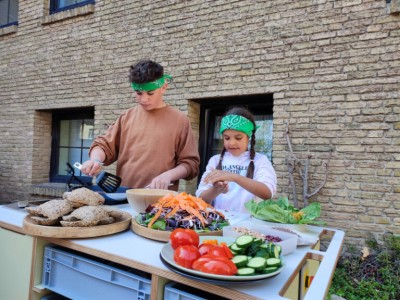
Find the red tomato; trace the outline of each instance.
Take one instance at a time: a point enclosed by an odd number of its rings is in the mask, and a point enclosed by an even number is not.
[[[198,247],[199,243],[199,236],[194,230],[181,228],[176,228],[178,229],[173,230],[171,234],[170,235],[170,240],[172,248],[175,249],[182,245],[192,245]]]
[[[199,251],[201,255],[208,254],[216,247],[216,245],[210,244],[201,244],[199,247]]]
[[[202,256],[193,262],[192,267],[193,269],[198,270],[199,270],[201,266],[205,263],[210,261],[213,260],[214,257],[208,256],[207,258],[207,255],[203,255],[205,256]]]
[[[205,262],[201,264],[200,265],[197,270],[201,272],[220,275],[225,275],[229,276],[234,275],[238,272],[237,271],[236,267],[232,268],[228,261],[218,260],[211,260]]]
[[[224,250],[226,254],[227,258],[232,259],[234,256],[231,251],[229,247],[225,244],[221,244],[220,247],[222,247]]]
[[[201,244],[199,247],[199,251],[202,256],[206,254],[209,254],[217,256],[221,256],[229,258],[232,258],[233,256],[228,247],[226,245],[227,250],[221,245],[205,244]]]
[[[203,272],[208,273],[223,275],[235,275],[237,272],[237,268],[235,264],[231,260],[226,257],[207,254],[200,257],[200,258],[193,262],[192,267],[195,270]]]
[[[196,246],[192,245],[182,245],[177,248],[174,252],[174,259],[177,264],[183,266],[183,267],[191,269],[192,267],[193,262],[200,258],[200,254]]]

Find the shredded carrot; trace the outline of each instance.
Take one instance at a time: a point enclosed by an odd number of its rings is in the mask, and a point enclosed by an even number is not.
[[[208,217],[209,212],[213,211],[224,217],[223,214],[217,211],[209,204],[202,199],[191,195],[186,193],[187,192],[183,192],[176,195],[169,194],[159,199],[159,201],[153,206],[158,210],[154,217],[150,221],[148,225],[149,229],[160,216],[163,210],[172,209],[165,217],[171,216],[180,210],[185,210],[191,215],[190,218],[197,217],[203,225],[208,224],[206,220],[200,212],[201,211],[205,211]]]

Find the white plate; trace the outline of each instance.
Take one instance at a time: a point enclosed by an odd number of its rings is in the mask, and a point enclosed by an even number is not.
[[[215,280],[229,281],[232,282],[255,281],[272,277],[278,274],[284,269],[284,264],[282,260],[282,266],[276,271],[272,273],[266,274],[262,274],[250,276],[232,276],[218,275],[201,272],[191,269],[186,268],[179,265],[173,260],[174,250],[169,242],[162,248],[160,255],[165,261],[167,263],[173,267],[173,268],[181,270],[185,273],[201,278],[205,278]],[[235,238],[230,237],[212,236],[205,237],[200,237],[200,244],[204,239],[218,240],[218,242],[224,242],[228,244],[235,241]]]

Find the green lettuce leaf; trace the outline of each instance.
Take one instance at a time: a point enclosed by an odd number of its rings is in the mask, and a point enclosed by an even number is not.
[[[307,224],[322,225],[326,222],[314,220],[320,216],[321,208],[320,203],[315,202],[300,210],[304,214],[300,220],[296,220],[293,215],[293,213],[300,211],[294,207],[290,205],[287,197],[279,197],[279,200],[267,200],[259,202],[252,200],[246,203],[245,202],[245,206],[252,216],[265,221],[280,223],[295,224]]]

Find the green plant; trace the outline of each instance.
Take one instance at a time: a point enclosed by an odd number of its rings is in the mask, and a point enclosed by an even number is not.
[[[333,294],[343,297],[348,300],[373,300],[377,299],[384,300],[391,300],[400,299],[400,236],[391,235],[387,235],[385,239],[384,245],[380,245],[373,239],[367,240],[366,243],[370,248],[371,254],[363,256],[352,254],[340,257],[336,270],[334,274],[328,298]]]

